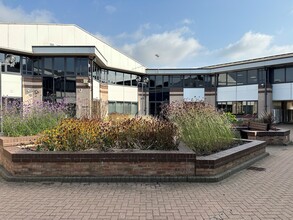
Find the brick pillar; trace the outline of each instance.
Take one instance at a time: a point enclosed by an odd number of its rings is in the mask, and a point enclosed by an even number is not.
[[[272,110],[272,88],[270,84],[266,84],[268,85],[266,87],[261,85],[259,85],[258,90],[258,116],[264,112],[271,112]]]
[[[217,105],[216,104],[216,88],[205,88],[205,95],[204,93],[205,98],[205,102],[213,106]]]
[[[170,103],[174,102],[175,101],[183,101],[184,97],[183,96],[183,88],[170,88]]]
[[[76,116],[77,118],[84,117],[90,117],[91,115],[91,89],[90,85],[88,81],[88,77],[83,77],[80,76],[76,77]]]
[[[42,77],[34,76],[23,76],[22,79],[23,97],[23,103],[29,104],[33,104],[35,102],[41,102],[43,96]]]

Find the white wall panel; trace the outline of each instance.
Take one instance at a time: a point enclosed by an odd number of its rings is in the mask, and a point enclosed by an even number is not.
[[[9,40],[9,48],[15,49],[22,48],[20,49],[24,48],[24,41],[25,43],[24,34],[24,26],[22,25],[13,25],[9,27],[9,36],[8,34]]]
[[[284,83],[280,84],[273,84],[272,87],[272,97],[273,101],[280,100],[292,100],[293,95],[292,94],[292,83]]]
[[[5,97],[5,96],[12,97],[21,97],[22,93],[21,94],[22,86],[22,77],[19,75],[2,74],[2,83],[1,81],[2,86],[0,87],[4,88],[2,90],[2,96]]]
[[[242,86],[237,86],[236,91],[236,101],[251,101],[258,100],[258,85],[244,85]]]
[[[111,101],[124,101],[124,91],[123,86],[109,85],[108,86],[108,100]]]
[[[137,87],[122,86],[116,85],[108,85],[108,100],[111,101],[131,102],[137,102]]]
[[[245,85],[243,86],[237,86],[223,87],[219,87],[217,90],[217,101],[249,101],[258,100],[258,85]]]
[[[229,87],[219,87],[217,90],[217,101],[234,101],[238,100],[236,98],[236,86],[233,86]]]
[[[9,40],[8,35],[8,27],[7,25],[3,26],[3,25],[1,26],[0,24],[0,34],[1,32],[0,37],[0,46],[1,44],[4,48],[8,48],[8,38]]]
[[[38,42],[38,26],[34,25],[30,25],[32,26],[29,26],[29,28],[25,28],[24,39],[24,46],[26,51],[30,51],[31,50],[31,46],[35,44],[35,42]]]
[[[37,44],[35,43],[30,46],[35,46],[44,45],[48,46],[49,44],[49,26],[47,25],[38,25],[37,28],[37,37],[38,39]],[[30,29],[29,30],[30,32]]]
[[[204,100],[204,95],[205,91],[204,88],[184,88],[183,91],[183,97],[185,101],[193,101]]]
[[[93,81],[93,99],[100,99],[100,83],[98,81],[94,80]]]
[[[124,86],[124,101],[129,102],[137,102],[137,96],[138,94],[137,87],[134,87]]]

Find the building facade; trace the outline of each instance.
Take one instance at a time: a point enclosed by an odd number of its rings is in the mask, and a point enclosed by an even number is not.
[[[158,115],[162,104],[178,100],[193,101],[203,100],[225,111],[231,112],[239,117],[252,116],[257,116],[263,113],[272,111],[279,122],[293,122],[293,53],[279,55],[243,61],[196,68],[146,69],[143,65],[100,40],[93,35],[74,25],[44,24],[0,24],[0,44],[1,84],[2,102],[6,104],[14,100],[32,103],[36,101],[51,101],[55,102],[64,101],[72,107],[73,113],[76,117],[99,115],[115,112],[129,114],[147,114]],[[14,65],[8,65],[5,60],[7,56],[13,55],[16,59]]]
[[[3,101],[8,103],[13,100],[20,100],[26,103],[40,101],[64,101],[73,107],[74,113],[77,117],[90,116],[97,114],[116,112],[128,114],[138,114],[138,90],[136,78],[141,75],[145,74],[145,67],[141,64],[127,56],[78,27],[74,25],[42,24],[0,24],[0,51],[1,73],[1,85]],[[11,66],[6,63],[5,59],[7,55],[13,55],[17,61]]]

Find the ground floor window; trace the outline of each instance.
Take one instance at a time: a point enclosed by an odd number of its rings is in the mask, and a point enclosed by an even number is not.
[[[136,102],[123,102],[109,101],[108,106],[108,113],[118,113],[132,115],[136,115],[138,112],[138,107]]]
[[[257,114],[258,104],[258,102],[256,101],[225,101],[221,102],[218,102],[217,104],[217,108],[226,112],[230,112],[236,115],[252,115]]]

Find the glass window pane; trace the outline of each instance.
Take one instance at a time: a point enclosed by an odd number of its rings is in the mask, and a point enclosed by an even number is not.
[[[257,71],[258,73],[257,69],[253,70],[248,70],[247,74],[248,76],[248,80],[247,78],[248,82],[246,83],[251,84],[257,84],[258,82],[258,76]]]
[[[228,86],[232,86],[236,85],[236,78],[237,76],[235,72],[231,72],[233,73],[228,73],[227,76],[227,84]]]
[[[163,85],[163,77],[161,76],[156,76],[156,82],[155,80],[156,88],[162,88],[163,87],[162,83]]]
[[[53,69],[52,71],[53,67],[53,59],[51,58],[44,58],[44,69],[43,67],[44,71],[44,76],[48,76],[51,75],[52,77],[53,73]]]
[[[129,102],[124,102],[124,114],[126,114],[130,115],[131,113],[131,103]]]
[[[124,74],[121,72],[116,72],[116,84],[123,85],[124,79]]]
[[[117,102],[116,105],[116,111],[117,113],[121,113],[121,115],[124,111],[123,110],[123,106],[124,108],[123,102]]]
[[[65,72],[65,59],[62,57],[58,57],[54,58],[54,75],[57,76],[64,76]]]
[[[88,58],[76,58],[76,67],[77,75],[84,76],[89,76],[89,67]]]
[[[10,72],[16,73],[20,73],[21,63],[20,64],[21,59],[20,61],[20,56],[14,55],[13,55],[15,58],[16,59],[14,64],[11,66],[12,65],[7,65],[7,71]]]
[[[185,75],[184,78],[184,86],[185,88],[189,87],[193,87],[189,84],[191,84],[191,76],[189,75]]]
[[[182,78],[182,76],[170,76],[171,85],[169,86],[174,87],[182,87],[182,81],[183,83]]]
[[[287,68],[286,69],[286,82],[293,82],[293,67],[289,67]]]
[[[131,106],[131,115],[137,115],[138,113],[138,107],[137,103],[132,103]]]
[[[163,76],[163,87],[169,87],[169,76]]]
[[[108,83],[111,84],[116,84],[116,75],[115,71],[113,71],[109,70],[108,73]]]
[[[54,92],[53,89],[54,88],[53,83],[53,77],[43,77],[43,95],[44,97],[48,97],[52,96]]]
[[[131,86],[131,75],[126,73],[124,73],[124,85],[127,86]]]
[[[114,102],[110,102],[108,103],[108,107],[109,115],[111,113],[115,113],[116,111],[116,103]]]
[[[239,71],[241,72],[237,72],[237,85],[246,85],[247,83],[247,71]]]
[[[273,72],[273,83],[276,83],[285,82],[285,70],[284,68],[280,68],[278,69],[274,69]]]
[[[155,83],[156,79],[155,81],[155,76],[150,76],[149,79],[150,80],[149,83],[149,87],[155,87]]]
[[[64,97],[65,93],[64,95],[65,80],[64,82],[65,78],[63,77],[55,77],[54,80],[54,86],[56,98],[60,98]]]
[[[218,79],[218,85],[221,86],[226,86],[227,84],[227,77],[226,79],[227,75],[226,73],[222,73],[224,74],[219,74]]]
[[[137,83],[136,78],[139,76],[135,75],[131,75],[131,79],[132,83],[131,81],[132,85],[133,86],[137,86]]]
[[[33,74],[36,75],[40,75],[42,74],[41,69],[42,71],[41,59],[36,58],[36,59],[33,60]]]
[[[69,75],[75,75],[75,64],[74,59],[73,57],[70,57],[66,58],[66,74]]]

